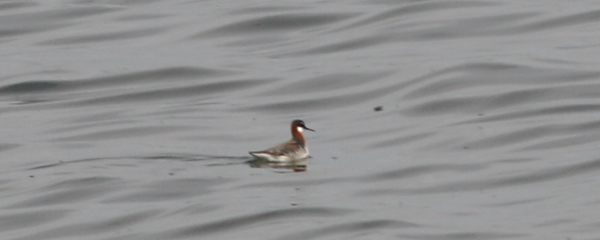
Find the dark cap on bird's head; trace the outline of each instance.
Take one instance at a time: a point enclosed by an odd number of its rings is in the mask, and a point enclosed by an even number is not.
[[[316,131],[305,126],[305,124],[303,120],[297,119],[292,122],[292,127],[293,129],[299,127],[300,127],[307,130],[315,132]]]

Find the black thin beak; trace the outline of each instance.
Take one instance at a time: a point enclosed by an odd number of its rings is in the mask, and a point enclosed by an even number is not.
[[[316,131],[305,126],[303,128],[307,130],[315,132]]]

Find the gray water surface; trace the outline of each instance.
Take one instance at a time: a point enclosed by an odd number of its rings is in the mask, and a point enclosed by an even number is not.
[[[0,239],[28,240],[43,239],[533,239],[600,239],[600,183],[600,5],[599,1],[211,1],[178,0],[34,1],[0,1]],[[317,131],[305,133],[312,156],[300,171],[275,166],[248,164],[248,151],[263,149],[289,139],[289,122],[298,118]]]

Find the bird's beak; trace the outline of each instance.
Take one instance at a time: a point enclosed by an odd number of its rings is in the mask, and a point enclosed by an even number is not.
[[[304,129],[315,132],[315,130],[309,128],[304,126]]]

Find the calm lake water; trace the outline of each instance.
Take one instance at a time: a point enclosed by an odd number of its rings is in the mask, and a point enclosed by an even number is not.
[[[0,1],[0,239],[22,240],[73,239],[418,239],[600,239],[600,65],[600,1],[485,0],[481,1],[364,1],[207,1],[185,0],[34,0]],[[317,132],[305,133],[312,156],[300,170],[248,163],[248,151],[263,149],[289,139],[289,123],[294,119],[302,119]]]

